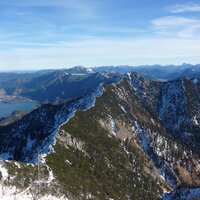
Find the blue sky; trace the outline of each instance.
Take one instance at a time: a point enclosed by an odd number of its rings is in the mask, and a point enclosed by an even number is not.
[[[180,64],[184,62],[195,64],[200,62],[200,2],[191,0],[136,0],[53,0],[1,0],[0,5],[0,70],[22,70],[43,69],[71,67],[77,65],[83,65],[87,67],[106,65],[131,65],[154,64]]]

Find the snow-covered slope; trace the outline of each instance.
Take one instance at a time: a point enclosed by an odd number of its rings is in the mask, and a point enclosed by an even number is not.
[[[159,82],[144,78],[141,74],[140,74],[134,72],[127,75],[126,78],[136,93],[138,97],[142,102],[143,106],[150,111],[152,115],[157,116],[162,122],[166,130],[174,137],[180,141],[187,143],[188,146],[195,149],[196,148],[200,150],[200,143],[197,141],[200,141],[200,125],[199,127],[200,119],[200,112],[199,114],[200,106],[200,83],[197,79],[191,80],[187,78],[182,78],[177,80],[165,82]]]
[[[52,105],[48,104],[44,105],[25,116],[23,119],[13,124],[6,126],[1,126],[0,129],[1,144],[0,149],[0,158],[7,159],[11,160],[12,159],[25,162],[37,162],[37,154],[49,153],[51,145],[55,143],[55,137],[57,132],[59,128],[62,124],[67,122],[74,114],[78,110],[85,110],[89,108],[94,105],[95,99],[102,94],[102,87],[101,85],[85,97],[62,104],[58,105]],[[17,144],[12,142],[17,140]]]

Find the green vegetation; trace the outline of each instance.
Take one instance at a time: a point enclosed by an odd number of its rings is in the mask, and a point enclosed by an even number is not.
[[[134,200],[157,200],[163,192],[163,189],[169,189],[166,183],[160,177],[155,167],[166,167],[168,162],[172,166],[171,170],[177,178],[182,184],[190,181],[193,187],[197,178],[194,165],[190,165],[191,159],[189,155],[187,147],[173,139],[166,131],[156,115],[152,115],[150,110],[145,107],[126,81],[121,81],[119,84],[106,86],[103,95],[96,100],[95,106],[85,111],[78,111],[72,119],[66,124],[61,127],[57,139],[53,152],[46,157],[46,166],[43,163],[40,168],[40,195],[47,194],[52,194],[58,197],[63,194],[70,199],[82,200],[87,199],[102,200],[106,199],[123,200],[133,199]],[[14,185],[21,189],[30,186],[33,194],[38,191],[37,186],[37,181],[38,173],[37,166],[20,164],[20,168],[12,162],[5,162],[5,166],[8,170],[9,176],[8,180],[10,185]],[[148,150],[144,150],[140,140],[144,132],[149,137]],[[191,180],[183,176],[185,170],[189,172],[189,166],[192,166],[191,174],[192,172]],[[48,182],[49,175],[48,168],[53,172],[54,179]],[[144,131],[135,131],[135,121]],[[147,157],[147,155],[154,159],[154,167]],[[113,129],[112,124],[116,130],[118,138],[112,133]],[[36,128],[40,130],[40,123]],[[51,119],[54,116],[52,111]],[[198,160],[193,155],[192,158]]]
[[[72,196],[76,199],[90,199],[90,194],[92,199],[109,199],[109,198],[117,200],[130,199],[158,199],[158,197],[162,192],[160,184],[144,170],[147,160],[140,150],[132,145],[128,145],[129,152],[131,152],[130,157],[124,150],[125,143],[122,146],[122,141],[113,136],[109,136],[109,132],[101,127],[99,121],[101,119],[107,119],[108,114],[111,113],[113,117],[118,118],[123,117],[123,111],[120,109],[118,96],[114,92],[115,88],[112,86],[107,87],[107,91],[98,99],[94,107],[84,112],[79,111],[68,123],[62,126],[61,130],[71,135],[72,140],[74,140],[75,146],[70,146],[63,143],[62,138],[66,136],[60,134],[54,147],[55,152],[47,156],[47,163],[52,170],[61,187],[61,191],[68,197]],[[79,142],[84,144],[82,150],[77,148],[75,144]]]

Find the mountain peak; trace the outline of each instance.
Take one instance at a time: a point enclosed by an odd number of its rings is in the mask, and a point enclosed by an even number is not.
[[[75,74],[80,75],[85,75],[93,73],[95,73],[95,71],[93,69],[84,67],[82,66],[75,66],[75,67],[67,69],[65,71],[72,74],[77,75]]]

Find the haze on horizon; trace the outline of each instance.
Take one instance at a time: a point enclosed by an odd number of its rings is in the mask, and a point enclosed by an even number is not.
[[[0,33],[0,71],[50,69],[70,67],[80,65],[91,67],[105,65],[127,65],[160,64],[164,65],[171,64],[181,64],[184,62],[194,64],[199,63],[200,41],[200,5],[199,1],[195,0],[188,1],[184,0],[153,1],[143,0],[139,1],[133,0],[103,0],[101,1],[93,0],[7,0],[0,2],[0,22],[1,26]]]

